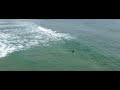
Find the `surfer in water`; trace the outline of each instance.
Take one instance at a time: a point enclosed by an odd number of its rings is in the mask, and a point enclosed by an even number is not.
[[[74,50],[72,50],[72,53],[74,53]]]

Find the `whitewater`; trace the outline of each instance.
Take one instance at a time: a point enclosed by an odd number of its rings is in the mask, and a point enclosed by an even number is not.
[[[3,22],[0,22],[3,24],[0,24],[0,58],[7,56],[7,55],[16,51],[23,50],[30,48],[37,45],[48,46],[49,44],[49,42],[57,42],[61,40],[62,41],[64,39],[69,40],[73,38],[69,34],[65,33],[59,33],[54,30],[46,28],[47,27],[43,27],[39,25],[37,25],[32,22],[24,22],[18,21],[14,23],[12,24],[14,25],[10,25],[6,22],[7,23]]]

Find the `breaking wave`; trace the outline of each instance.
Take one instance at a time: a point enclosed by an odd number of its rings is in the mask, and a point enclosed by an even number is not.
[[[63,41],[64,39],[69,40],[73,39],[74,38],[69,35],[70,34],[63,33],[59,33],[55,31],[54,31],[51,29],[45,28],[41,26],[38,26],[32,23],[22,22],[19,22],[15,23],[15,25],[4,25],[0,26],[0,58],[4,57],[13,52],[21,50],[27,49],[33,46],[40,45],[46,46],[46,45],[48,46],[50,42],[54,42]]]

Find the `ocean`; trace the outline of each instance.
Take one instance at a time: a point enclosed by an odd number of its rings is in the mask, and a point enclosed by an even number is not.
[[[119,71],[120,69],[120,20],[118,19],[0,19],[0,71]]]

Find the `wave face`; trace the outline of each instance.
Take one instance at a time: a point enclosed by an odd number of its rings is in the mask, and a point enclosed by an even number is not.
[[[51,43],[49,42],[57,42],[59,41],[70,40],[74,38],[69,35],[70,34],[64,33],[59,33],[55,31],[54,31],[51,29],[45,28],[39,25],[37,25],[33,22],[27,22],[23,20],[24,21],[20,20],[1,20],[0,23],[0,58],[7,56],[7,55],[16,51],[23,50],[30,48],[37,45],[47,46]]]

